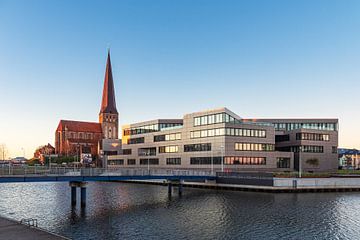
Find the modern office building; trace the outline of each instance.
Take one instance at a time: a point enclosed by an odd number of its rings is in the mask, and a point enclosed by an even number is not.
[[[302,171],[331,171],[337,169],[337,156],[336,152],[338,139],[337,129],[338,119],[243,119],[231,111],[225,108],[187,114],[182,119],[160,119],[123,126],[122,149],[122,155],[108,156],[108,167],[180,168],[193,169],[202,168],[219,170],[223,167],[225,171],[230,170],[275,171],[292,171],[298,169],[300,158]]]

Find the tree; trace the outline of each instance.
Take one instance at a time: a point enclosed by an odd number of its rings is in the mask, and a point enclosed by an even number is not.
[[[309,158],[311,159],[307,159],[306,162],[307,164],[312,166],[315,167],[319,166],[319,160],[316,158]]]
[[[0,159],[5,160],[6,160],[8,152],[7,148],[5,144],[1,144],[0,147]]]

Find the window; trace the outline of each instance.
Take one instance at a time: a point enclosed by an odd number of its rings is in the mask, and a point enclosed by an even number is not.
[[[235,150],[238,151],[274,151],[275,149],[275,148],[274,144],[270,144],[254,143],[235,143]]]
[[[124,159],[118,159],[114,160],[108,160],[108,165],[123,165],[124,163]]]
[[[302,151],[300,152],[315,153],[323,153],[324,149],[323,146],[306,145],[302,145],[304,146],[291,146],[290,149],[291,152],[297,152]]]
[[[127,161],[127,165],[135,165],[136,163],[136,159],[128,159]]]
[[[159,165],[159,159],[157,158],[153,158],[151,159],[140,159],[140,165],[149,165],[147,164],[152,165]]]
[[[330,139],[329,134],[325,134],[311,133],[296,133],[296,140],[301,140],[318,141],[329,141]]]
[[[191,157],[190,160],[190,164],[193,165],[210,165],[212,164],[217,165],[221,164],[222,157],[216,156],[218,157]]]
[[[235,156],[231,157],[225,157],[224,160],[224,164],[229,165],[266,165],[266,158],[264,157],[252,157],[238,156]]]
[[[332,153],[338,153],[337,146],[333,146],[332,149]]]
[[[277,158],[277,168],[290,168],[290,158],[286,158],[281,157]]]
[[[173,153],[178,152],[179,149],[178,146],[174,145],[175,146],[160,146],[159,149],[159,153]]]
[[[190,138],[201,138],[217,136],[225,136],[223,135],[230,136],[253,137],[261,138],[265,138],[266,136],[266,131],[264,130],[245,129],[231,128],[217,128],[215,129],[199,130],[190,132]]]
[[[155,156],[156,154],[156,147],[152,147],[150,148],[139,148],[138,151],[138,156]]]
[[[174,133],[170,134],[160,135],[154,136],[154,142],[167,141],[181,140],[181,133]]]
[[[166,158],[166,164],[169,165],[181,165],[181,158]]]
[[[290,138],[289,134],[285,135],[276,135],[275,138],[275,142],[280,142],[289,141],[290,139]]]
[[[139,137],[141,138],[136,138],[128,139],[128,144],[137,144],[144,143],[144,137]]]
[[[200,144],[194,144],[184,145],[184,152],[188,152],[201,151],[211,151],[211,143],[204,143]]]
[[[130,149],[123,149],[123,155],[131,155],[132,154],[132,150]]]

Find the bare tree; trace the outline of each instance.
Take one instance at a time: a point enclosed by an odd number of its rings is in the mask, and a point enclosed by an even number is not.
[[[0,157],[2,160],[6,160],[6,159],[8,152],[7,148],[5,144],[0,144]]]

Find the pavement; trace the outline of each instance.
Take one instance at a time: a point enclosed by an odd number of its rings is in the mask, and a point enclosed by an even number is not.
[[[54,234],[38,228],[35,228],[31,227],[21,224],[18,222],[0,217],[0,239],[3,240],[25,240],[29,239],[34,240],[64,240],[69,239],[55,234]]]

